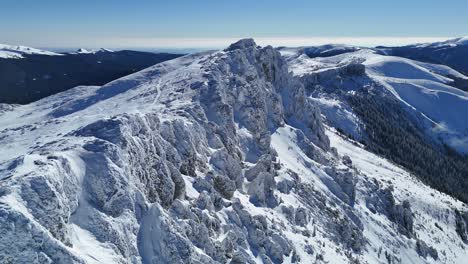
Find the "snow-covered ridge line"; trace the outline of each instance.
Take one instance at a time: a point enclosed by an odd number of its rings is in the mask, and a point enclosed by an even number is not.
[[[6,58],[4,59],[13,58],[24,58],[23,54],[24,55],[41,55],[56,56],[60,56],[64,54],[47,51],[33,48],[24,46],[14,46],[10,45],[0,44],[0,58]]]
[[[115,52],[112,50],[103,48],[95,49],[87,49],[82,48],[78,49],[74,52],[70,52],[70,54],[95,54],[101,52]]]

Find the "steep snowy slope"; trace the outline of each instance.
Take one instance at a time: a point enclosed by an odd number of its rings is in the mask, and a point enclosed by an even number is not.
[[[452,228],[458,221],[456,215],[447,214],[446,207],[453,208],[466,208],[466,205],[426,186],[400,167],[396,166],[388,161],[366,151],[357,143],[342,138],[330,129],[327,134],[331,141],[331,146],[336,147],[340,154],[349,156],[353,162],[354,167],[358,170],[362,178],[358,181],[357,186],[356,210],[363,214],[361,218],[365,227],[364,235],[372,241],[370,247],[375,251],[370,253],[371,262],[380,257],[381,262],[385,251],[392,252],[398,252],[400,260],[395,262],[408,263],[432,262],[439,263],[464,263],[467,253],[465,247],[459,244],[457,232]],[[393,196],[396,201],[409,201],[414,217],[413,227],[416,234],[416,240],[409,240],[405,237],[394,238],[392,223],[385,219],[371,214],[375,210],[371,204],[373,188],[368,182],[378,183],[380,188],[393,190]],[[419,253],[427,257],[424,261],[414,253]],[[431,261],[430,256],[437,255],[439,259]],[[429,248],[437,249],[437,254]],[[423,241],[430,242],[425,245]],[[451,247],[458,244],[459,247]],[[417,250],[413,251],[413,245]]]
[[[464,117],[468,115],[468,93],[459,89],[450,86],[453,77],[467,80],[467,77],[446,66],[419,62],[397,57],[380,55],[371,50],[367,49],[325,58],[310,58],[304,54],[293,56],[287,54],[291,70],[298,76],[305,76],[309,75],[320,76],[333,75],[337,70],[342,69],[349,65],[361,65],[367,76],[376,83],[385,88],[409,107],[411,112],[424,116],[427,133],[437,140],[441,139],[446,144],[463,153],[468,153],[468,123],[464,121]]]
[[[316,100],[309,98],[301,81],[292,75],[280,53],[271,47],[258,47],[253,40],[248,39],[232,44],[227,50],[189,55],[165,62],[99,87],[78,87],[23,106],[1,104],[0,113],[0,215],[0,262],[11,263],[360,263],[461,263],[467,258],[468,214],[464,204],[425,186],[402,169],[362,149],[361,145],[341,139],[334,130],[325,127]]]
[[[3,59],[12,58],[23,58],[23,55],[27,54],[30,55],[41,55],[58,56],[63,55],[58,53],[47,51],[41,50],[29,47],[21,46],[14,46],[2,44],[0,44],[0,58],[5,58]]]

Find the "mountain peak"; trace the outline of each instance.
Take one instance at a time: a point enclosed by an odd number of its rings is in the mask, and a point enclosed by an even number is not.
[[[468,36],[466,36],[464,37],[458,38],[456,42],[457,44],[462,45],[468,45]]]
[[[101,48],[95,52],[113,52],[113,50],[108,49],[104,48]]]
[[[226,47],[225,51],[230,51],[240,49],[245,49],[255,47],[257,47],[257,45],[254,40],[255,39],[249,38],[244,38],[246,39],[242,39],[232,44],[227,48]]]

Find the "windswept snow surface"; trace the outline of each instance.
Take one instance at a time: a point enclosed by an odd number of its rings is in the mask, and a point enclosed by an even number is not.
[[[8,59],[11,58],[23,58],[25,54],[30,55],[41,55],[58,56],[63,55],[58,53],[42,50],[37,49],[29,47],[21,46],[14,46],[2,44],[0,44],[0,58]]]
[[[309,74],[318,74],[352,64],[364,64],[366,74],[374,81],[389,91],[413,112],[422,116],[426,121],[424,125],[428,134],[436,140],[440,140],[455,149],[463,153],[468,153],[468,122],[464,122],[468,114],[468,92],[450,86],[453,77],[464,79],[468,78],[462,74],[446,66],[419,62],[399,57],[381,55],[370,49],[364,49],[358,51],[325,58],[310,58],[304,54],[299,55],[283,54],[288,57],[288,63],[292,72],[297,76],[305,76]]]
[[[468,256],[462,237],[467,230],[457,232],[456,210],[466,212],[465,205],[422,184],[402,169],[362,149],[361,145],[340,138],[335,131],[323,125],[318,102],[306,96],[306,88],[292,75],[280,53],[271,47],[258,47],[252,39],[236,42],[225,50],[189,55],[165,62],[99,87],[77,87],[27,105],[0,105],[0,205],[0,262],[35,263],[354,263],[463,263]],[[332,100],[321,103],[333,105]]]

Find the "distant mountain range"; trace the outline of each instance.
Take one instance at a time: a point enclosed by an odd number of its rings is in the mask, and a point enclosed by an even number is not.
[[[155,53],[126,50],[118,51],[113,51],[105,49],[93,50],[80,49],[75,52],[67,53],[58,53],[21,46],[0,45],[0,103],[11,103],[23,104],[35,101],[50,95],[81,85],[102,85],[113,80],[143,69],[157,63],[181,56],[181,54]]]
[[[432,63],[443,64],[448,66],[467,75],[468,73],[468,60],[466,59],[468,55],[468,36],[463,38],[458,38],[449,40],[442,42],[409,45],[400,47],[378,47],[376,48],[383,51],[388,55],[393,55],[412,59]]]

